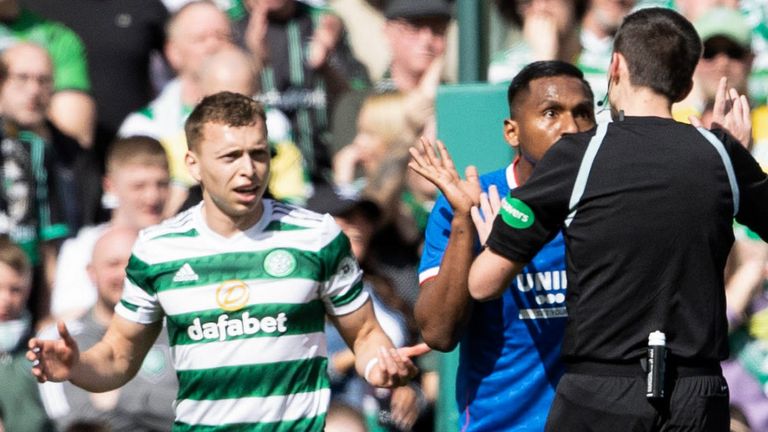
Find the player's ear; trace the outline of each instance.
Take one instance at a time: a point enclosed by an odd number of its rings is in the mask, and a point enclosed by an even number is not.
[[[515,120],[511,119],[504,119],[503,133],[506,141],[513,149],[517,149],[519,145],[519,125]]]
[[[201,182],[201,175],[198,157],[194,152],[188,150],[185,156],[185,163],[191,176],[195,179],[198,183]]]

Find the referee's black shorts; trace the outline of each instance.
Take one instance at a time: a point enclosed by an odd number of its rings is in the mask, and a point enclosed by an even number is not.
[[[729,393],[727,383],[723,377],[718,366],[710,371],[691,373],[674,373],[667,378],[667,398],[655,400],[646,398],[646,379],[638,363],[638,373],[600,373],[592,370],[569,367],[557,386],[556,394],[547,420],[546,432],[560,432],[603,431],[607,432],[628,431],[684,431],[729,432]]]

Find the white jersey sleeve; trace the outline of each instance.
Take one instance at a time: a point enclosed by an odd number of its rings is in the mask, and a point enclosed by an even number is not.
[[[362,270],[352,252],[349,240],[330,215],[325,214],[323,222],[323,228],[320,240],[324,243],[321,254],[328,277],[321,284],[321,296],[326,306],[328,313],[335,316],[348,314],[360,308],[368,299],[368,293],[363,289]]]

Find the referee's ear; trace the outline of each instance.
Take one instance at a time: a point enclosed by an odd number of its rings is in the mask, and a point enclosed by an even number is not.
[[[519,146],[519,127],[518,123],[514,120],[510,119],[504,119],[503,131],[504,137],[507,142],[513,149],[517,150]]]

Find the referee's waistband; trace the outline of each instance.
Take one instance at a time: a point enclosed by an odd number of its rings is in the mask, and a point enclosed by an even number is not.
[[[565,369],[567,373],[602,376],[618,376],[627,377],[644,376],[646,372],[645,368],[640,359],[630,361],[570,361],[565,363]],[[707,376],[711,375],[718,376],[722,375],[722,370],[719,361],[707,360],[694,360],[675,357],[667,358],[665,367],[669,376],[683,377],[700,376]]]

